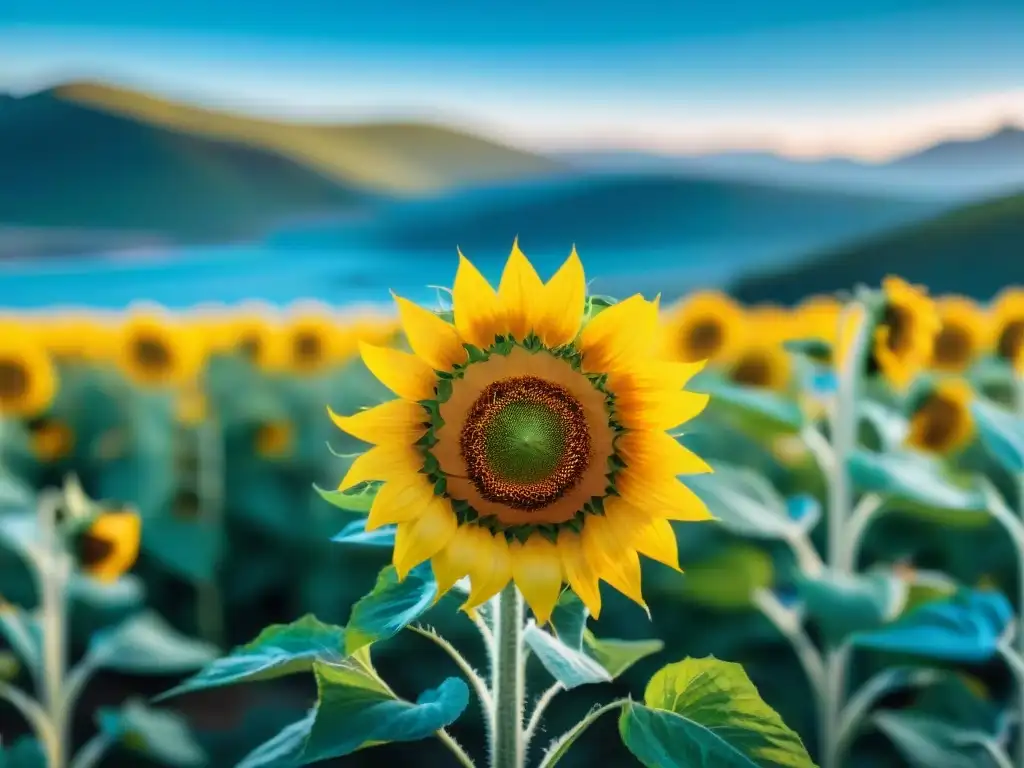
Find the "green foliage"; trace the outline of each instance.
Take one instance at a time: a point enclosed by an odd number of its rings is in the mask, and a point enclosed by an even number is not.
[[[345,633],[345,647],[348,654],[372,643],[392,637],[425,614],[435,603],[437,595],[437,585],[428,562],[412,570],[403,581],[399,581],[396,569],[391,565],[385,567],[379,574],[374,588],[354,605]]]
[[[208,763],[207,755],[192,735],[186,722],[176,714],[149,708],[137,700],[129,700],[120,709],[104,708],[98,710],[96,719],[100,732],[112,742],[120,745],[128,750],[150,758],[164,765],[176,768],[197,768]]]
[[[628,703],[624,708],[619,721],[620,734],[626,746],[641,763],[650,768],[812,768],[813,763],[798,735],[784,724],[776,712],[763,702],[741,665],[710,658],[688,659],[666,666],[652,677],[645,692],[643,705]]]

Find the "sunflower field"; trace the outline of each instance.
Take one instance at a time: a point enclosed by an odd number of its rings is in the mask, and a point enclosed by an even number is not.
[[[117,314],[65,310],[0,314],[0,767],[186,766],[288,768],[311,764],[570,768],[597,764],[657,768],[1000,768],[1024,765],[1024,289],[1010,287],[984,303],[957,296],[935,297],[897,277],[789,306],[740,306],[721,292],[698,292],[667,306],[657,298],[592,296],[576,251],[544,282],[515,244],[496,288],[460,253],[454,284],[429,308],[395,297],[395,314],[317,304],[208,306],[181,313],[142,303]]]

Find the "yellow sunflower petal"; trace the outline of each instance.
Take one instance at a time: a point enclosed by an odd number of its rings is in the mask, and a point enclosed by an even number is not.
[[[457,531],[458,523],[449,501],[442,497],[434,497],[422,511],[418,518],[411,522],[399,524],[396,531],[393,561],[399,580],[403,580],[413,568],[433,557],[440,551],[447,546]]]
[[[663,431],[643,431],[638,430],[621,433],[616,442],[616,447],[620,455],[630,469],[637,472],[672,476],[709,473],[713,470],[703,459]]]
[[[362,441],[375,445],[388,442],[415,443],[426,431],[427,411],[417,403],[399,399],[386,402],[348,417],[340,416],[328,408],[329,416],[338,428]]]
[[[525,601],[534,613],[538,624],[542,625],[547,623],[558,599],[563,581],[562,576],[561,559],[556,545],[540,535],[532,535],[523,543],[514,540],[510,546],[513,578]]]
[[[651,518],[639,526],[635,532],[632,543],[638,553],[679,571],[678,546],[675,534],[671,524],[668,520],[661,518]]]
[[[387,481],[401,475],[415,474],[418,470],[417,461],[418,457],[413,445],[392,445],[376,446],[356,457],[338,487],[338,491],[343,491],[361,483],[371,481]]]
[[[366,531],[372,531],[384,525],[406,523],[418,518],[434,498],[434,487],[424,475],[414,472],[410,472],[383,484],[379,489],[372,503],[365,525]]]
[[[572,590],[580,599],[595,619],[599,618],[602,603],[598,575],[585,555],[580,535],[570,530],[564,530],[559,533],[557,545],[567,580]]]
[[[583,549],[588,561],[602,580],[649,612],[642,595],[640,562],[636,552],[617,539],[613,529],[604,516],[589,516],[585,522],[581,536]]]
[[[681,390],[636,397],[624,396],[618,399],[618,413],[620,422],[629,429],[663,430],[670,429],[689,421],[701,413],[709,401],[709,394]]]
[[[541,299],[544,314],[537,324],[536,332],[548,347],[556,347],[568,344],[575,338],[579,331],[583,315],[586,291],[586,283],[582,264],[574,248],[569,257],[544,287]]]
[[[497,294],[489,283],[470,261],[459,251],[459,264],[453,286],[452,301],[455,328],[463,340],[482,349],[494,343],[495,336],[503,332],[504,323]]]
[[[649,353],[658,325],[658,312],[656,303],[648,301],[638,294],[603,310],[584,327],[580,335],[579,348],[582,353],[582,369],[586,372],[610,372],[626,366],[622,364]]]
[[[439,599],[451,589],[458,581],[478,569],[482,553],[486,546],[481,547],[481,539],[489,534],[478,526],[464,525],[459,527],[445,548],[438,552],[432,559],[432,566],[437,584],[437,599]]]
[[[466,362],[468,355],[454,326],[450,325],[434,313],[401,297],[395,296],[403,329],[413,352],[436,370],[449,371],[456,365]]]
[[[418,356],[396,349],[376,346],[360,341],[359,350],[363,362],[371,373],[390,390],[401,398],[413,401],[429,400],[434,397],[437,378],[435,371]]]
[[[621,471],[616,478],[616,489],[623,499],[632,506],[665,518],[669,520],[698,522],[713,519],[705,504],[695,493],[674,477],[644,476],[627,468]]]
[[[636,362],[627,369],[608,372],[608,388],[617,394],[628,395],[630,394],[675,391],[682,389],[690,380],[706,366],[706,361],[692,362],[658,361]]]
[[[509,333],[521,341],[534,329],[536,322],[535,306],[543,290],[543,284],[533,266],[519,248],[517,239],[513,245],[512,250],[504,268],[498,290],[498,296]]]
[[[506,586],[512,577],[512,563],[510,549],[503,534],[494,535],[485,529],[479,528],[485,535],[478,538],[479,556],[469,574],[471,586],[470,594],[460,610],[471,612],[492,598]]]

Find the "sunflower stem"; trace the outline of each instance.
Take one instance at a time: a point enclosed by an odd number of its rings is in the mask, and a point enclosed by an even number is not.
[[[492,768],[524,768],[524,756],[522,726],[525,686],[522,652],[523,646],[523,600],[514,583],[510,582],[498,595],[494,612],[495,619],[491,698],[494,703],[492,728],[491,763]]]
[[[51,768],[65,768],[67,763],[68,733],[68,713],[64,705],[63,685],[66,668],[66,598],[65,591],[70,564],[68,555],[64,552],[59,539],[58,522],[58,511],[63,502],[63,495],[55,490],[41,495],[37,512],[43,555],[39,560],[37,572],[42,618],[43,667],[41,700],[52,728],[52,742],[49,746]]]
[[[1024,657],[1024,555],[1018,538],[1015,542],[1018,547],[1018,622],[1016,633],[1016,646],[1019,656]],[[1024,766],[1024,679],[1020,679],[1017,686],[1018,698],[1018,721],[1019,727],[1017,735],[1016,748],[1016,765]],[[1015,377],[1015,406],[1018,417],[1024,419],[1024,375],[1018,374]],[[1024,518],[1024,472],[1017,476],[1017,522]]]
[[[837,339],[843,340],[848,321],[854,317],[857,323],[851,347],[844,356],[841,350],[836,360],[838,379],[830,416],[831,427],[832,461],[828,469],[827,549],[826,560],[828,567],[841,575],[856,569],[856,562],[846,562],[845,550],[857,545],[845,541],[853,498],[848,469],[849,458],[856,446],[858,391],[870,340],[870,331],[873,324],[868,317],[868,308],[856,300],[843,309]],[[821,715],[822,742],[819,747],[822,755],[822,768],[840,768],[841,756],[839,740],[839,731],[845,693],[847,653],[841,648],[830,648],[826,653],[824,698]]]

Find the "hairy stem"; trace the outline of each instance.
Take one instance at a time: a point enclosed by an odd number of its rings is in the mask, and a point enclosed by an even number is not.
[[[461,765],[465,768],[475,768],[474,762],[465,751],[445,729],[441,729],[436,732],[438,738],[454,755]]]
[[[495,646],[491,697],[494,702],[491,761],[492,768],[524,768],[524,757],[522,730],[524,687],[524,667],[522,655],[523,639],[523,601],[514,583],[510,582],[497,597],[494,634]]]

